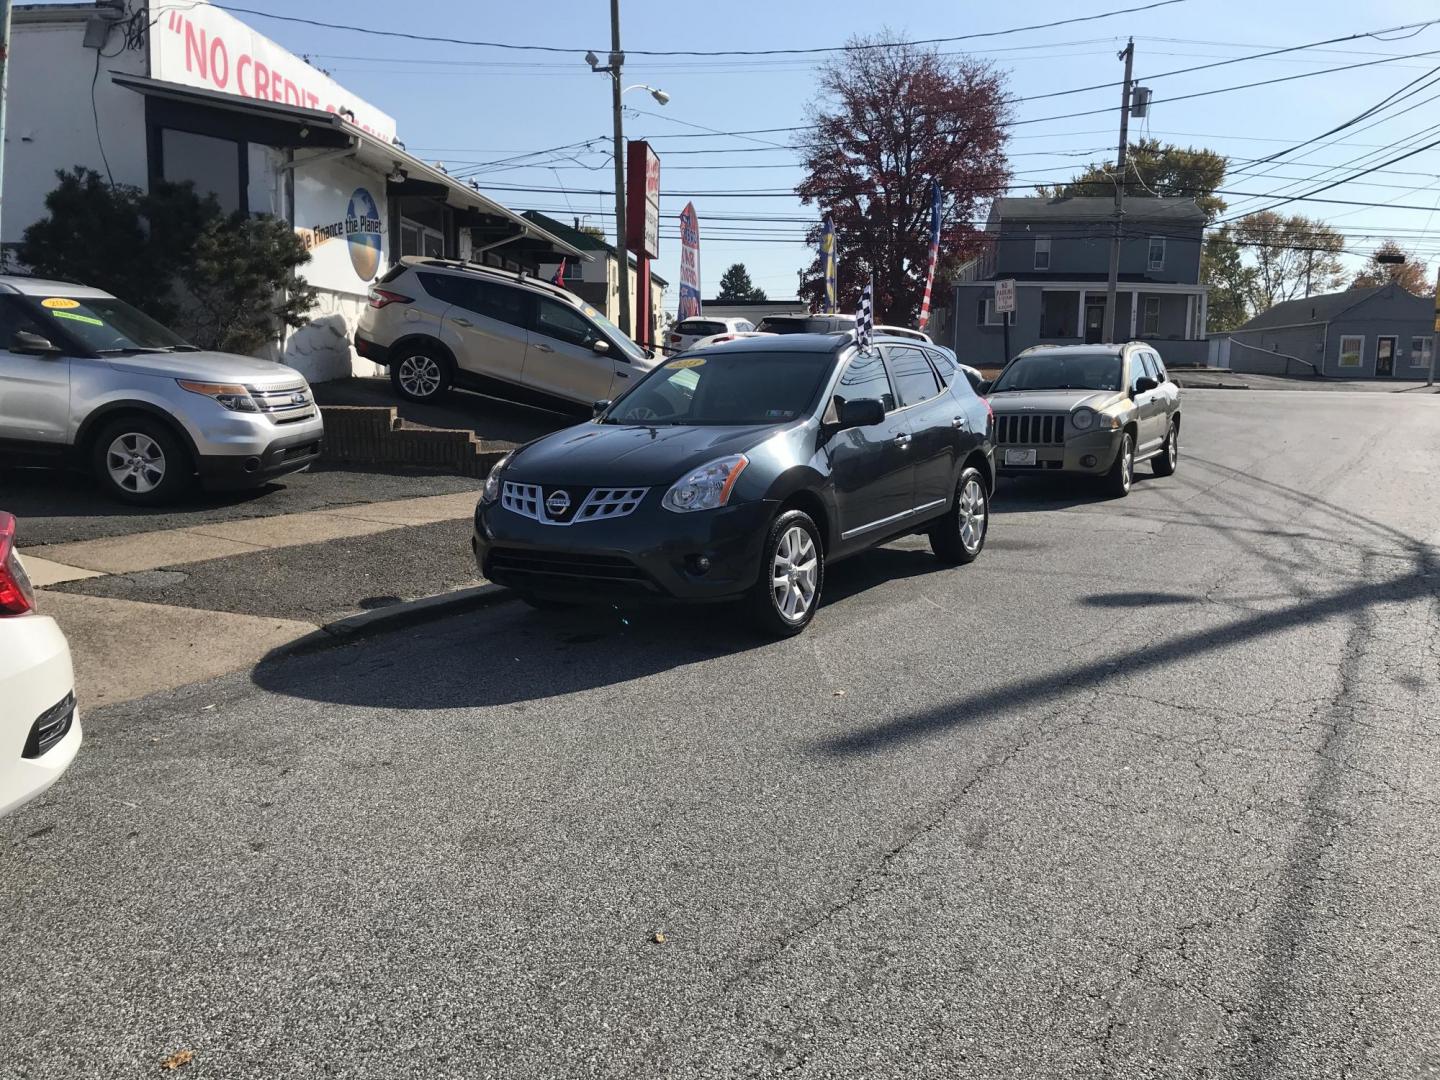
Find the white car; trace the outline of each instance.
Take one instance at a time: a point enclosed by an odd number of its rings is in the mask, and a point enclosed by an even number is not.
[[[667,337],[665,349],[667,353],[677,353],[690,349],[703,338],[721,334],[754,331],[756,326],[747,319],[730,317],[720,318],[698,316],[678,321],[671,329]]]
[[[688,350],[702,349],[718,344],[734,340],[764,336],[773,336],[761,332],[753,331],[736,331],[711,335],[697,340],[689,346]]]
[[[74,760],[83,737],[75,698],[73,670],[68,643],[53,619],[36,614],[33,590],[14,549],[15,518],[0,510],[0,817],[9,813],[46,791]]]
[[[885,325],[876,325],[872,328],[875,334],[907,338],[929,344],[934,344],[929,335],[922,331],[904,327]]]

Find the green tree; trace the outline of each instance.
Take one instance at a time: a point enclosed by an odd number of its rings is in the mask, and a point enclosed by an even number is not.
[[[754,285],[743,262],[730,265],[721,277],[716,300],[724,302],[741,302],[762,303],[768,300],[766,292]]]
[[[1435,292],[1435,286],[1429,274],[1424,259],[1413,252],[1403,249],[1396,241],[1387,239],[1381,243],[1351,281],[1349,288],[1361,288],[1381,286],[1393,282],[1398,284],[1414,295],[1431,297]],[[1381,256],[1404,259],[1402,263],[1380,261]]]
[[[1126,197],[1192,197],[1211,221],[1226,208],[1226,201],[1215,193],[1223,185],[1228,160],[1212,150],[1180,147],[1153,139],[1143,139],[1128,146],[1126,176],[1124,185]],[[1083,172],[1067,184],[1038,186],[1037,191],[1045,197],[1113,197],[1115,190],[1115,166],[1102,162],[1089,164]]]
[[[18,260],[37,274],[85,283],[113,293],[175,329],[200,347],[250,353],[275,337],[280,325],[302,326],[317,292],[296,273],[310,256],[288,223],[267,216],[223,215],[212,195],[199,196],[191,184],[156,183],[149,194],[125,185],[110,185],[91,169],[58,172],[59,184],[46,197],[48,216],[27,227],[17,251]]]
[[[1244,264],[1241,248],[1235,241],[1228,226],[1223,226],[1206,237],[1202,251],[1201,281],[1209,288],[1207,330],[1220,331],[1233,329],[1243,324],[1251,316],[1250,299],[1254,289],[1255,269]]]
[[[1344,246],[1344,236],[1323,222],[1300,215],[1283,216],[1270,211],[1261,211],[1241,218],[1233,224],[1232,236],[1251,258],[1254,275],[1249,282],[1249,308],[1254,313],[1263,312],[1278,303],[1301,296],[1336,291],[1344,282],[1344,268],[1339,256]]]

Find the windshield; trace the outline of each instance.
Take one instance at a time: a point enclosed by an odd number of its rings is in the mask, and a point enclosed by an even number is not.
[[[745,351],[681,357],[664,364],[606,412],[600,422],[609,424],[714,425],[784,424],[809,413],[836,359],[828,352],[761,353]]]
[[[135,352],[195,351],[194,347],[152,318],[123,301],[113,298],[44,297],[30,300],[32,308],[44,325],[63,328],[89,351],[100,354]]]
[[[622,350],[633,359],[646,359],[650,355],[623,332],[604,315],[598,310],[588,305],[582,305],[585,314],[603,330],[612,341],[617,342]]]
[[[991,394],[1009,391],[1067,389],[1083,389],[1117,391],[1121,388],[1122,360],[1117,354],[1105,352],[1023,356],[1010,363],[991,389]]]

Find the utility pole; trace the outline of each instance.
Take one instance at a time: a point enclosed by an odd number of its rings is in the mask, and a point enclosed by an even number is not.
[[[1103,331],[1103,342],[1110,343],[1115,342],[1115,328],[1117,309],[1117,288],[1121,255],[1128,140],[1128,124],[1131,106],[1134,47],[1132,37],[1119,55],[1125,61],[1117,161],[1117,176],[1115,194],[1115,222],[1111,248]]]
[[[1312,289],[1312,279],[1313,257],[1314,253],[1313,249],[1308,249],[1307,252],[1305,294],[1306,299],[1310,297]]]
[[[610,0],[611,24],[611,51],[608,64],[612,75],[613,147],[616,209],[615,213],[619,274],[619,327],[624,334],[633,337],[629,275],[629,261],[626,239],[627,231],[625,177],[626,160],[623,131],[621,71],[624,59],[621,44],[619,0]]]
[[[8,51],[11,34],[11,0],[0,0],[0,207],[3,207],[3,150],[5,133],[6,101],[8,94]],[[0,250],[0,265],[4,262],[3,250]]]

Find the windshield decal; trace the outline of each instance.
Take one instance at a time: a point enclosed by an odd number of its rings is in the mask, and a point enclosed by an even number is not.
[[[105,325],[104,321],[101,319],[64,310],[52,310],[51,314],[57,318],[80,322],[101,327]]]
[[[73,309],[81,306],[79,301],[69,298],[52,297],[42,300],[42,306],[48,309],[54,310],[61,309]]]
[[[671,361],[666,366],[672,369],[679,369],[694,368],[702,366],[706,363],[706,358],[688,358]]]

